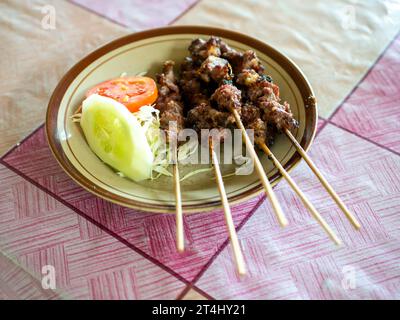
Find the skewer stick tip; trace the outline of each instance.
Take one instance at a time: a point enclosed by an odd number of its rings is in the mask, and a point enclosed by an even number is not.
[[[243,268],[238,269],[238,275],[241,276],[245,276],[247,272],[246,271],[245,267],[243,265]]]
[[[348,209],[337,193],[333,189],[332,187],[319,170],[305,151],[290,131],[290,130],[286,129],[285,132],[287,136],[293,144],[301,156],[305,161],[326,190],[342,211],[353,226],[358,231],[361,227],[361,226],[355,217]]]
[[[281,227],[286,227],[288,224],[288,220],[285,218],[281,219],[279,221]]]
[[[209,140],[209,145],[211,156],[212,163],[214,167],[216,178],[218,190],[220,194],[222,204],[224,212],[225,220],[227,226],[236,265],[238,274],[242,276],[246,274],[246,269],[243,255],[241,250],[236,231],[231,212],[226,193],[221,173],[217,156],[214,149],[213,144],[212,137]]]
[[[293,180],[289,174],[278,160],[265,143],[259,143],[259,146],[271,160],[282,175],[285,178],[289,185],[302,201],[305,206],[309,210],[311,214],[326,232],[330,238],[335,244],[339,246],[341,245],[341,241],[323,218],[316,209],[306,196],[300,189],[296,182]]]
[[[185,249],[184,247],[184,243],[182,242],[183,243],[178,243],[177,246],[177,250],[179,253],[183,253]]]
[[[184,235],[183,218],[182,205],[181,192],[180,183],[179,170],[177,160],[177,149],[175,145],[173,152],[174,158],[176,162],[173,166],[174,179],[175,189],[176,213],[176,243],[177,251],[181,254],[184,250]]]

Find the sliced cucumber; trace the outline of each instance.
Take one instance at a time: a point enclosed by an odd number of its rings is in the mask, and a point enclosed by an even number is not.
[[[82,108],[82,115],[80,123],[89,146],[100,159],[127,177],[137,181],[147,179],[151,177],[152,166],[154,158],[147,140],[143,129],[133,114],[129,112],[126,107],[113,99],[94,94],[83,101]]]

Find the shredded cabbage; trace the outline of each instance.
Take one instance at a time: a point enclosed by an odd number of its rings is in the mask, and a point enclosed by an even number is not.
[[[153,171],[157,173],[154,177],[152,174],[152,179],[158,179],[161,175],[172,176],[172,174],[168,169],[170,162],[169,162],[171,150],[165,142],[165,136],[160,129],[159,111],[152,106],[143,106],[134,114],[138,120],[145,132],[146,137],[154,156]],[[183,144],[178,147],[178,163],[186,164],[190,162],[190,158],[195,154],[198,149],[199,144],[197,139],[190,139],[189,141]],[[204,168],[196,170],[189,173],[179,180],[182,181],[199,173],[209,171],[213,168]]]
[[[161,129],[160,131],[160,119],[159,115],[160,111],[149,105],[146,105],[141,107],[138,111],[132,114],[137,118],[143,130],[146,138],[154,157],[152,168],[151,179],[153,180],[158,178],[162,175],[169,176],[174,176],[168,169],[170,164],[170,149],[165,140],[165,135]],[[199,147],[199,143],[197,139],[191,139],[187,142],[182,144],[178,147],[178,162],[184,165],[191,163],[192,157],[198,156],[197,152]],[[240,165],[236,168],[234,173],[227,174],[223,177],[228,177],[234,175],[239,175],[248,174],[248,170],[253,167],[251,159],[241,156],[235,156],[235,161]],[[212,170],[211,166],[208,168],[202,168],[190,172],[180,179],[180,182],[200,173],[206,172]],[[72,122],[80,122],[81,116],[80,108],[76,113],[71,116]],[[124,175],[120,172],[115,173],[124,178]],[[120,75],[123,77],[128,74],[124,73]],[[145,71],[139,75],[145,74]]]
[[[211,171],[213,169],[210,167],[208,168],[204,168],[196,170],[193,171],[187,174],[179,180],[181,181],[185,180],[190,177],[191,177],[200,173]]]
[[[190,163],[192,156],[197,155],[197,151],[199,146],[199,143],[197,139],[190,139],[189,141],[185,143],[178,147],[178,162],[184,164]]]
[[[232,176],[243,175],[248,175],[252,173],[254,168],[254,163],[252,159],[241,155],[238,155],[234,157],[235,162],[237,165],[234,172],[228,173],[222,176],[223,178],[227,178]],[[210,179],[214,180],[217,178],[213,177]]]
[[[158,173],[155,177],[152,172],[152,175],[151,179],[156,179],[162,175],[172,176],[172,173],[168,171],[169,161],[169,155],[170,151],[165,142],[165,137],[160,129],[159,111],[152,106],[143,106],[136,112],[132,114],[137,118],[143,129],[149,145],[152,152],[154,156],[153,169],[154,172]]]

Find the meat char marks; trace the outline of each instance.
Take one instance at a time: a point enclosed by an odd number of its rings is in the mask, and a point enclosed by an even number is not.
[[[157,77],[160,87],[160,96],[157,102],[158,107],[161,111],[161,121],[163,126],[170,121],[176,121],[178,125],[178,131],[185,125],[198,131],[202,129],[216,129],[221,130],[234,127],[235,120],[231,112],[232,108],[238,111],[245,127],[254,130],[256,143],[272,144],[276,133],[287,129],[292,130],[298,126],[288,103],[281,101],[279,87],[273,83],[272,78],[264,73],[265,69],[255,52],[251,50],[240,52],[234,49],[217,37],[211,37],[207,40],[199,39],[193,40],[188,49],[190,54],[181,64],[179,81],[177,80],[173,71],[173,62],[169,61],[165,63],[163,73]]]

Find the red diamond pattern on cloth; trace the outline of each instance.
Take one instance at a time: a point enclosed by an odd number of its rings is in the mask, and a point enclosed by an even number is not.
[[[50,152],[45,136],[44,129],[41,128],[2,160],[16,169],[76,208],[83,214],[113,232],[161,263],[167,266],[190,282],[209,261],[227,239],[227,235],[223,212],[219,210],[209,213],[192,214],[185,217],[185,232],[188,242],[184,254],[178,254],[175,245],[175,220],[174,215],[147,214],[110,203],[89,193],[72,181],[62,170]],[[231,208],[236,226],[256,207],[262,197],[257,197],[245,203]],[[103,235],[95,225],[84,221],[81,216],[78,223],[82,227],[79,231],[80,236],[86,239],[95,239]],[[33,202],[32,206],[39,206]]]
[[[300,164],[291,174],[319,211],[344,242],[343,248],[337,248],[328,238],[306,210],[298,205],[298,201],[285,182],[277,185],[277,192],[290,220],[289,226],[282,230],[268,219],[271,209],[267,206],[260,206],[239,233],[249,271],[249,276],[241,279],[236,276],[234,269],[228,262],[232,259],[230,246],[226,247],[195,285],[217,299],[379,299],[400,299],[400,201],[398,185],[399,176],[387,181],[384,188],[375,182],[379,174],[385,176],[400,170],[400,158],[396,155],[339,128],[328,124],[318,136],[310,153],[316,164],[359,220],[362,226],[360,232],[354,229],[333,202],[304,163]],[[354,274],[354,287],[346,287],[346,277],[350,274]],[[337,152],[341,157],[328,157]],[[337,171],[331,171],[332,165]]]
[[[48,206],[54,199],[49,195],[4,166],[0,164],[0,197],[1,201],[0,222],[0,250],[8,256],[0,255],[0,297],[8,298],[47,299],[70,298],[77,299],[174,299],[186,285],[158,266],[129,248],[105,232],[97,232],[95,237],[86,238],[86,233],[80,230],[82,225],[79,217],[76,213],[59,202],[53,207]],[[41,289],[42,267],[49,264],[55,267],[56,292]],[[16,203],[35,210],[35,216],[26,215],[22,216],[15,210]],[[15,197],[15,187],[19,188],[19,196]],[[23,199],[34,204],[23,204]]]
[[[400,35],[392,44],[384,55],[346,102],[333,118],[332,122],[373,141],[394,151],[400,154],[400,87],[399,83],[400,65]]]

